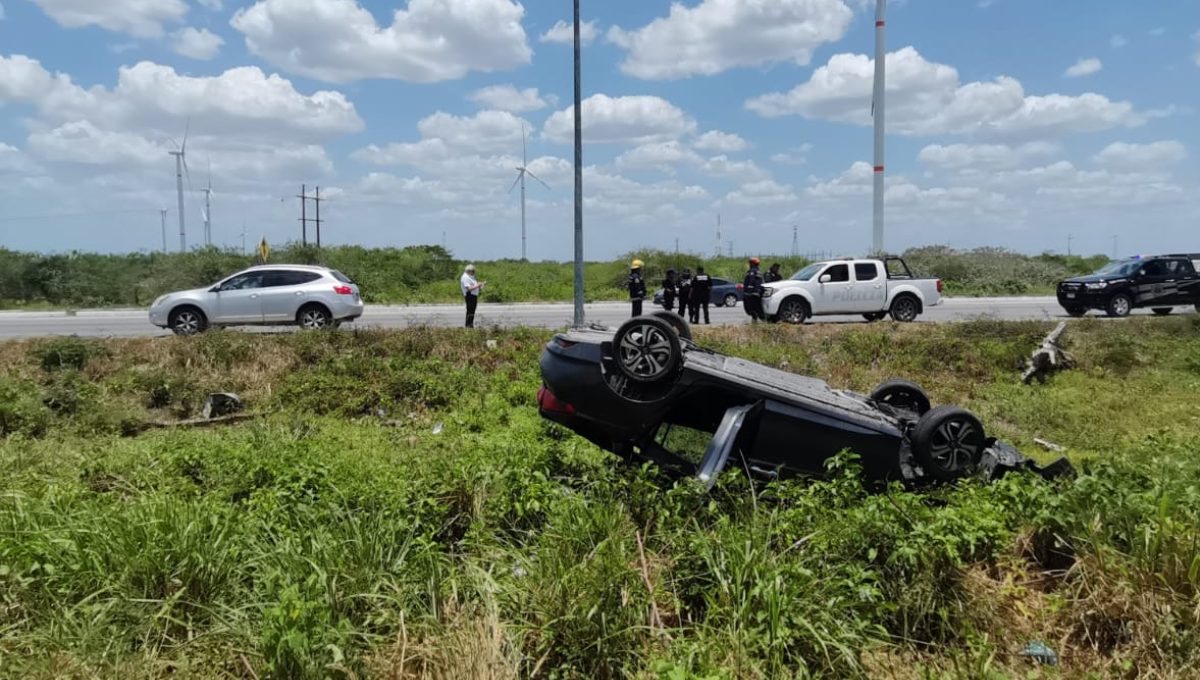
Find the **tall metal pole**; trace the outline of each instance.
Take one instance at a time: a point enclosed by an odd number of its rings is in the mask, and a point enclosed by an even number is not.
[[[321,222],[320,217],[320,203],[319,186],[317,186],[315,192],[315,206],[316,214],[315,212],[316,238],[316,245],[319,252],[321,246],[320,227]]]
[[[526,261],[526,198],[525,171],[523,165],[520,175],[521,203],[521,257],[522,261]]]
[[[182,160],[183,156],[181,152],[171,152],[175,154],[177,163],[177,190],[179,217],[180,237],[180,252],[186,252],[185,218],[184,213],[183,180]]]
[[[306,210],[307,197],[306,196],[306,185],[302,184],[302,189],[300,197],[302,205],[302,245],[307,246],[307,234],[306,229],[307,225]]]
[[[884,251],[884,147],[885,115],[885,18],[886,0],[876,0],[876,46],[873,101],[874,135],[874,166],[873,211],[873,252],[878,255]]]
[[[206,187],[205,192],[205,239],[206,245],[211,245],[211,212],[210,201],[211,189]]]
[[[574,101],[575,149],[575,210],[574,243],[575,247],[574,316],[574,325],[582,325],[584,319],[583,232],[582,148],[581,85],[580,1],[574,0]]]
[[[160,209],[163,250],[164,255],[167,251],[166,221],[167,208],[165,208]]]

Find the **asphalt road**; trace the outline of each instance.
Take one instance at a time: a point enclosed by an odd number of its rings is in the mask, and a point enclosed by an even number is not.
[[[169,331],[152,326],[144,309],[123,310],[86,310],[69,314],[65,312],[0,312],[0,340],[57,335],[73,335],[100,337],[124,337],[169,335]],[[1013,297],[1009,298],[945,298],[942,304],[926,310],[917,322],[937,322],[960,321],[983,317],[1012,320],[1069,318],[1052,297]],[[423,305],[401,306],[369,305],[364,314],[355,324],[348,324],[343,328],[400,328],[419,325],[438,326],[458,326],[464,323],[464,308],[460,305]],[[528,326],[546,328],[563,328],[571,323],[573,306],[569,303],[481,304],[477,311],[476,326]],[[627,303],[602,302],[585,305],[585,321],[615,326],[628,318],[630,309]],[[733,308],[710,307],[713,325],[746,324],[749,320],[739,304]],[[831,316],[818,318],[808,323],[865,323],[860,316]],[[245,330],[260,332],[286,330],[277,327],[253,327]],[[1191,309],[1180,307],[1174,313],[1193,313]],[[1135,315],[1150,314],[1149,310],[1134,310]],[[658,309],[647,303],[643,311]],[[1099,311],[1089,314],[1103,316]]]

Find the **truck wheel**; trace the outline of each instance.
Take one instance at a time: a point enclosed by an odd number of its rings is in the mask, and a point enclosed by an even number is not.
[[[810,310],[807,302],[802,297],[794,296],[784,300],[781,304],[779,309],[778,318],[783,321],[794,324],[802,324],[810,315]]]
[[[983,427],[976,416],[962,408],[943,405],[930,410],[921,417],[913,431],[912,441],[914,454],[928,474],[941,481],[952,481],[964,476],[980,463],[987,441]]]
[[[864,319],[868,322],[875,322],[880,320],[884,318],[887,314],[887,312],[875,312],[871,313],[867,313],[862,315]]]
[[[919,416],[923,415],[931,409],[931,402],[925,391],[918,385],[911,381],[903,379],[891,379],[879,384],[869,395],[870,399],[896,408],[913,412]]]
[[[723,302],[723,306],[732,308],[736,306],[738,299],[735,294],[729,293],[724,298]]]
[[[1075,317],[1081,317],[1085,315],[1087,311],[1085,307],[1075,306],[1069,306],[1064,308],[1068,315]]]
[[[674,313],[663,310],[652,312],[650,316],[663,320],[673,327],[680,337],[689,340],[693,339],[689,324],[684,318]]]
[[[644,384],[653,384],[666,380],[675,374],[682,361],[682,352],[679,336],[675,329],[666,322],[652,316],[648,317],[643,316],[628,320],[614,334],[613,345],[616,352],[616,365],[621,374],[632,381]]]
[[[911,295],[906,294],[898,297],[894,300],[890,309],[890,313],[894,321],[901,322],[911,322],[915,320],[919,314],[919,304],[916,298]]]
[[[1111,297],[1106,306],[1107,316],[1120,318],[1128,316],[1132,308],[1132,303],[1130,297],[1124,293],[1117,293]]]
[[[1157,308],[1152,308],[1152,312],[1156,315],[1163,316],[1171,314],[1174,308],[1168,307],[1155,307]]]

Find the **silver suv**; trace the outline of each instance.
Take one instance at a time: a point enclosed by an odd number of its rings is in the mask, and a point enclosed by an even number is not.
[[[180,335],[191,335],[211,327],[261,325],[296,325],[308,329],[317,329],[352,321],[361,316],[364,308],[358,286],[341,272],[324,267],[303,265],[263,265],[243,270],[209,287],[170,293],[157,298],[149,309],[149,319],[154,325],[170,329]]]

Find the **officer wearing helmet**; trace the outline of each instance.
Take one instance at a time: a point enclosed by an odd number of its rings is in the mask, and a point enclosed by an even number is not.
[[[749,269],[743,281],[744,310],[751,318],[752,323],[766,319],[763,309],[762,300],[762,290],[764,279],[759,271],[760,259],[752,256],[749,260]]]
[[[635,317],[642,314],[642,306],[646,293],[646,288],[642,273],[643,261],[639,259],[634,259],[631,263],[631,268],[628,281],[628,286],[632,310],[632,316]]]

